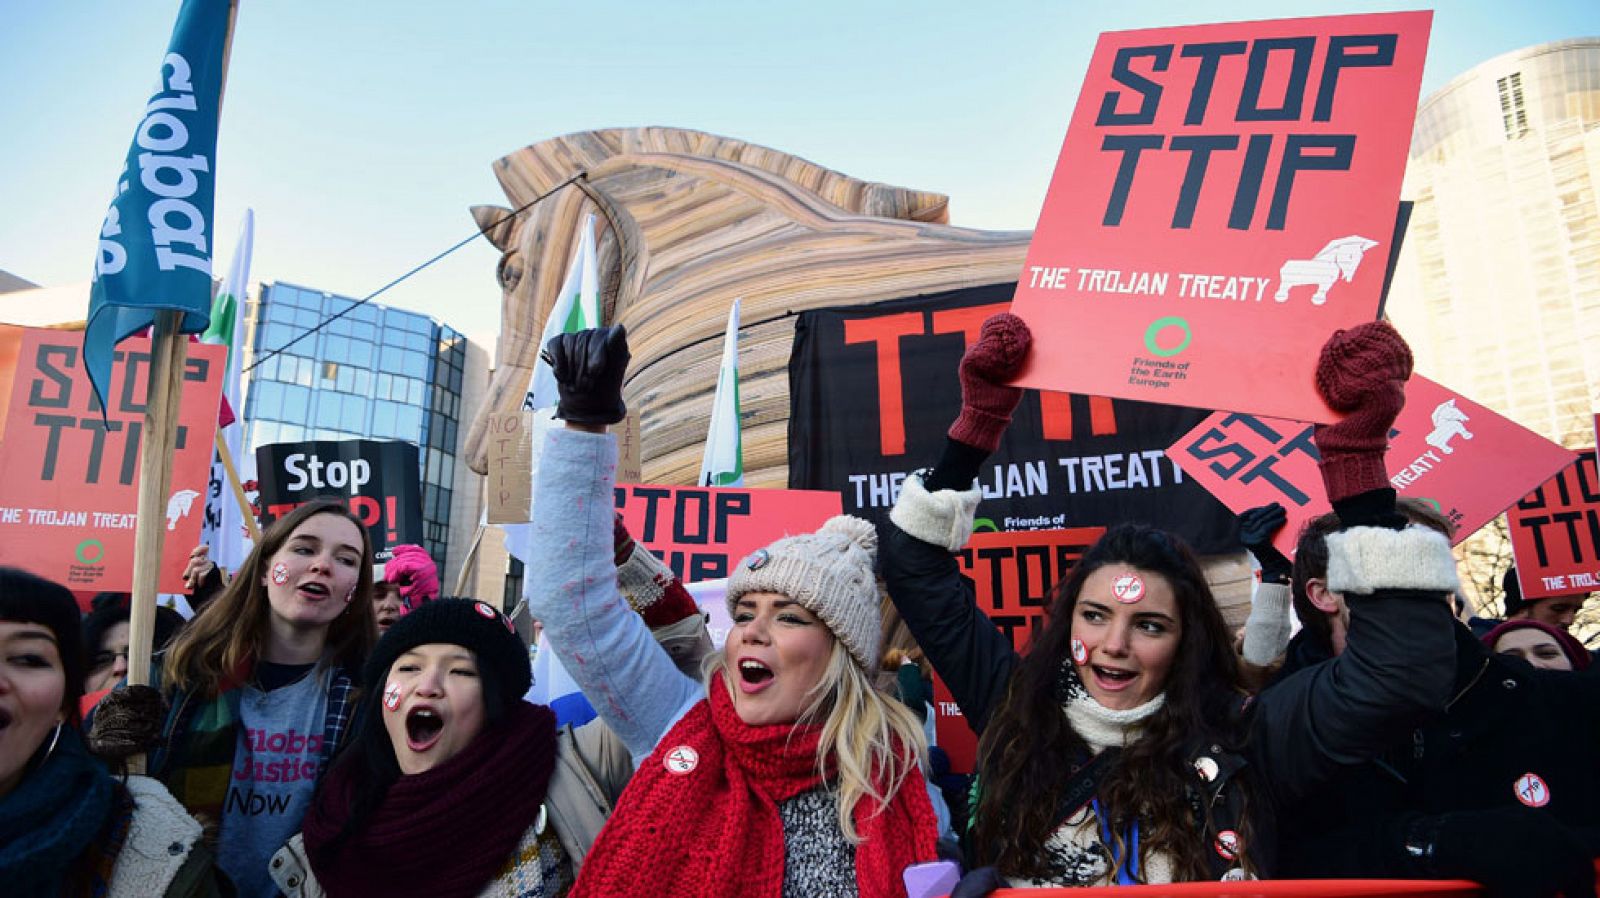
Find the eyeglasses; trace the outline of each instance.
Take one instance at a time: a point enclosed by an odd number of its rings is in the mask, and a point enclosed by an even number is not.
[[[91,669],[96,670],[113,666],[117,659],[121,658],[126,661],[130,658],[130,652],[125,649],[121,651],[102,651],[95,654],[91,659]]]

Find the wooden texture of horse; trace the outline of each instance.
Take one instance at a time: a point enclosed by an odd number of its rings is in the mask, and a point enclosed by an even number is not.
[[[746,481],[750,486],[781,487],[787,485],[788,363],[797,312],[809,309],[863,304],[1016,279],[1026,252],[1029,232],[987,232],[948,225],[948,199],[940,194],[865,182],[772,149],[700,132],[665,127],[582,132],[534,144],[498,161],[494,168],[513,209],[580,173],[585,176],[517,217],[490,228],[486,235],[501,250],[502,328],[487,408],[504,411],[519,406],[546,317],[554,303],[587,214],[596,214],[603,316],[628,327],[633,358],[624,398],[642,413],[642,475],[649,482],[691,484],[699,468],[713,395],[727,309],[735,298],[743,298],[740,354]],[[466,448],[470,466],[483,473],[485,420],[473,420]],[[471,210],[482,228],[504,218],[510,209],[482,205]]]

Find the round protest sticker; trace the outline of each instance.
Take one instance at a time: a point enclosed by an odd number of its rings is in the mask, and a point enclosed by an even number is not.
[[[1232,830],[1223,830],[1218,834],[1214,843],[1214,848],[1219,855],[1226,860],[1233,860],[1238,857],[1240,842],[1238,834]]]
[[[1145,583],[1138,575],[1132,574],[1119,575],[1113,582],[1112,589],[1114,598],[1121,603],[1132,604],[1141,601],[1145,593]]]
[[[1071,639],[1071,652],[1074,662],[1080,665],[1086,664],[1088,655],[1085,644],[1078,638]]]
[[[271,579],[274,584],[280,586],[286,584],[289,580],[289,574],[287,565],[281,561],[271,568]]]
[[[402,693],[399,683],[390,683],[387,688],[384,694],[383,701],[385,708],[391,711],[397,710],[401,702]]]
[[[1549,803],[1551,796],[1547,785],[1540,776],[1531,772],[1525,774],[1517,779],[1514,785],[1514,789],[1517,799],[1526,806],[1534,808],[1543,807]]]
[[[483,602],[477,602],[474,607],[478,614],[483,617],[490,620],[496,620],[499,616],[497,611],[491,606]]]
[[[1207,782],[1211,782],[1215,780],[1219,773],[1219,767],[1216,761],[1209,757],[1202,757],[1194,762],[1195,770],[1202,779]]]
[[[692,772],[698,765],[698,752],[691,747],[686,745],[681,745],[669,752],[664,760],[665,769],[672,774],[683,775]]]

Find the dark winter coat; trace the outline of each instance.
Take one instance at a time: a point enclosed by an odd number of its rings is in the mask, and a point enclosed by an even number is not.
[[[1404,847],[1408,831],[1421,817],[1512,806],[1519,801],[1516,785],[1531,773],[1548,793],[1545,808],[1568,826],[1600,832],[1600,677],[1593,671],[1573,673],[1538,670],[1520,660],[1490,653],[1464,625],[1454,626],[1457,662],[1449,706],[1389,745],[1378,759],[1348,770],[1287,809],[1280,816],[1281,875],[1292,877],[1416,877],[1430,875]],[[1303,630],[1287,653],[1286,676],[1308,665],[1312,672],[1330,664]],[[1276,684],[1263,693],[1264,702],[1281,686]]]

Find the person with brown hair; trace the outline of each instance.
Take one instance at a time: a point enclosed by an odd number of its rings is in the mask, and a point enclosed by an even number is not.
[[[969,536],[980,493],[972,486],[983,460],[996,448],[1023,391],[1007,385],[1024,363],[1032,338],[1021,319],[1003,314],[988,320],[960,366],[963,404],[937,468],[908,476],[884,534],[883,566],[891,597],[979,737],[977,796],[968,856],[991,867],[970,873],[956,894],[977,894],[1002,885],[1084,886],[1266,877],[1277,873],[1274,815],[1347,765],[1383,748],[1389,735],[1444,704],[1453,654],[1444,595],[1455,581],[1448,545],[1434,533],[1401,528],[1381,465],[1389,426],[1400,409],[1411,360],[1403,341],[1384,324],[1371,324],[1334,334],[1318,364],[1318,391],[1347,418],[1315,432],[1324,477],[1344,528],[1332,540],[1340,584],[1355,605],[1349,650],[1326,675],[1302,678],[1250,702],[1241,688],[1237,654],[1198,563],[1180,539],[1150,525],[1124,524],[1112,528],[1089,549],[1057,593],[1045,627],[1022,656],[985,616],[953,557]]]
[[[348,734],[359,672],[374,644],[376,631],[372,599],[373,551],[364,525],[337,500],[319,500],[300,506],[271,525],[226,589],[186,626],[161,657],[151,683],[167,707],[163,717],[144,687],[116,689],[96,708],[90,746],[111,755],[149,749],[148,768],[198,820],[215,829],[219,865],[245,896],[275,896],[278,890],[268,874],[268,859],[298,830],[317,781]],[[125,728],[135,732],[125,739],[110,738]]]

